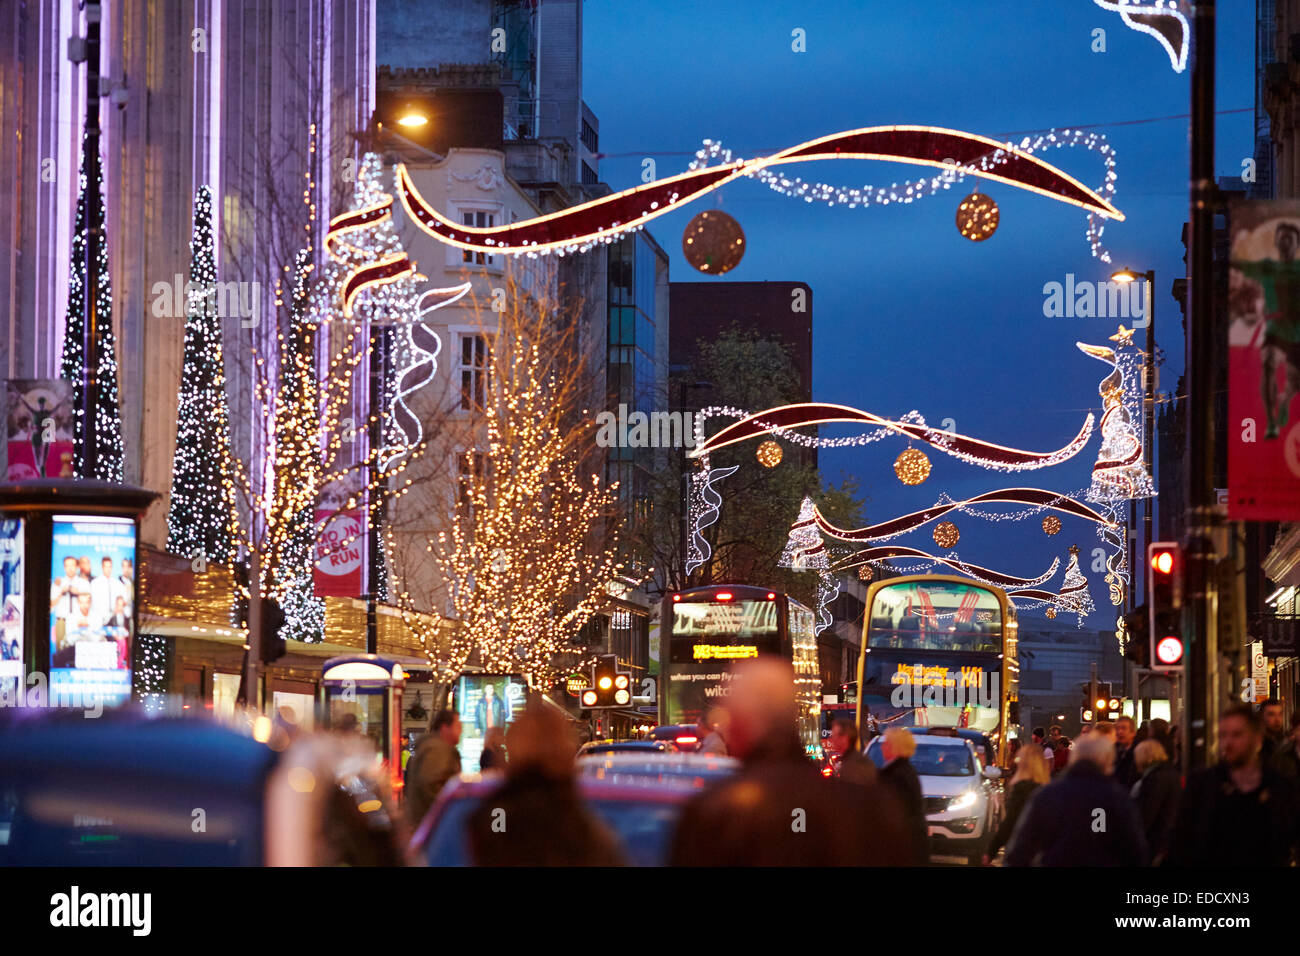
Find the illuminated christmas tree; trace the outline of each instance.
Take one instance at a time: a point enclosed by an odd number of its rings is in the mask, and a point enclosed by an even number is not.
[[[1082,627],[1083,618],[1096,609],[1089,591],[1087,581],[1079,568],[1079,547],[1075,545],[1069,549],[1070,557],[1060,592],[1054,606],[1059,611],[1076,614],[1078,618],[1078,626]]]
[[[168,521],[168,550],[175,554],[228,564],[232,556],[232,526],[234,518],[234,489],[231,472],[231,450],[221,325],[215,294],[216,269],[212,229],[211,190],[202,185],[195,196],[183,368],[178,400],[177,433]]]
[[[73,383],[73,404],[76,411],[74,472],[77,477],[122,482],[124,472],[115,340],[112,322],[112,300],[106,243],[101,232],[96,263],[97,283],[95,336],[97,353],[95,394],[92,398],[96,421],[97,451],[93,464],[86,461],[86,422],[84,418],[86,377],[84,338],[85,333],[86,255],[89,202],[95,202],[100,224],[105,220],[99,157],[83,148],[80,187],[70,263],[69,294],[60,376]]]
[[[802,501],[799,514],[796,520],[791,526],[788,540],[778,561],[778,566],[800,571],[809,570],[825,570],[829,568],[829,560],[822,537],[818,529],[814,512],[814,505],[810,497],[805,497]]]

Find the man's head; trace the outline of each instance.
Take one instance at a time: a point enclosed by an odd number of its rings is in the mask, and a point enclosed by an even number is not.
[[[86,615],[90,612],[92,605],[92,597],[90,593],[83,591],[77,593],[78,608],[82,615]]]
[[[1284,733],[1284,720],[1282,703],[1274,698],[1267,698],[1261,706],[1260,711],[1265,733],[1271,737],[1281,737]]]
[[[112,576],[112,566],[113,562],[111,557],[105,556],[101,562],[101,573],[105,576]]]
[[[133,563],[131,558],[123,558],[121,562],[122,574],[128,577],[132,575],[133,569]]]
[[[838,718],[833,721],[828,742],[828,747],[832,752],[843,755],[856,750],[858,745],[858,735],[857,728],[854,722],[847,718]]]
[[[1101,733],[1091,733],[1076,740],[1071,751],[1070,761],[1071,765],[1085,762],[1090,763],[1105,773],[1111,773],[1114,760],[1114,744],[1112,735]]]
[[[1040,745],[1044,743],[1046,736],[1044,728],[1040,727],[1036,727],[1032,731],[1031,737],[1033,742]]]
[[[760,658],[741,663],[734,668],[729,707],[731,714],[728,748],[731,753],[743,759],[753,754],[763,744],[779,737],[796,738],[796,707],[794,693],[794,674],[790,663],[772,658]]]
[[[1281,223],[1277,228],[1275,234],[1275,245],[1282,261],[1288,262],[1293,260],[1300,245],[1300,232],[1295,225],[1288,223]]]
[[[882,743],[882,754],[886,762],[899,758],[910,758],[916,752],[916,740],[912,733],[902,728],[895,727],[888,730],[884,733]]]
[[[78,571],[78,566],[77,559],[72,556],[68,556],[63,559],[64,577],[69,578],[76,576]]]
[[[1230,767],[1243,768],[1257,760],[1263,739],[1263,724],[1261,718],[1249,705],[1241,704],[1229,708],[1221,713],[1219,719],[1219,755]]]
[[[1105,736],[1113,742],[1117,740],[1115,724],[1108,721],[1098,721],[1093,726],[1092,731]]]
[[[1061,736],[1061,728],[1057,725],[1052,725],[1049,730],[1049,739],[1054,741]]]
[[[78,560],[78,567],[80,575],[88,580],[91,576],[92,568],[90,556],[81,556]]]
[[[444,742],[453,747],[458,745],[462,731],[462,725],[459,715],[453,710],[448,708],[441,711],[434,717],[431,728],[432,732],[438,735]]]
[[[483,690],[483,695],[485,700],[490,702],[495,696],[495,687],[490,683],[484,685]]]
[[[1127,747],[1132,745],[1136,735],[1136,726],[1134,720],[1130,717],[1126,716],[1122,716],[1115,722],[1114,727],[1116,743],[1121,746]]]

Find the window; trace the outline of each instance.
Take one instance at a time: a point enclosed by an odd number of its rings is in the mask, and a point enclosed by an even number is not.
[[[489,228],[495,226],[496,213],[483,210],[462,210],[462,225],[480,228]],[[462,250],[462,262],[475,264],[492,266],[496,265],[496,256],[479,251]]]
[[[459,376],[461,393],[460,409],[465,411],[482,409],[484,405],[487,365],[487,349],[485,337],[480,334],[462,334],[458,337],[460,346],[457,356],[456,372]]]
[[[598,177],[596,172],[583,160],[581,166],[582,181],[583,185],[594,185],[598,183]]]

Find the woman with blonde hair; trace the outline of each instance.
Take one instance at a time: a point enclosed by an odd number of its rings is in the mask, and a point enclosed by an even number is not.
[[[1032,746],[1019,748],[1016,760],[1016,770],[1010,781],[1011,789],[1006,802],[1006,812],[983,857],[983,865],[989,865],[992,859],[1009,840],[1020,815],[1032,794],[1040,787],[1050,782],[1051,771],[1042,749]]]
[[[1151,854],[1152,865],[1159,865],[1167,851],[1170,835],[1176,820],[1182,790],[1179,773],[1171,764],[1166,749],[1158,739],[1148,738],[1137,745],[1134,755],[1136,769],[1140,776],[1133,786],[1131,792],[1139,811]]]

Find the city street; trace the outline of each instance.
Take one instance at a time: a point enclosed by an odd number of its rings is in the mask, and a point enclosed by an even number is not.
[[[902,926],[921,926],[942,900],[991,917],[989,890],[1037,929],[1282,929],[1300,858],[1300,323],[1300,0],[1096,0],[785,4],[770,0],[0,0],[0,274],[8,429],[0,494],[0,868],[40,867],[14,886],[15,925],[179,939],[235,917],[198,888],[285,893],[278,867],[303,868],[295,903],[309,900],[316,869],[365,866],[390,883],[321,882],[348,906],[294,924],[331,941],[421,921],[419,869],[518,867],[722,867],[771,893],[760,866],[810,902],[861,885]],[[547,929],[576,902],[569,883],[507,876],[481,899],[537,907]],[[803,869],[877,868],[831,884],[808,896]],[[266,910],[281,934],[288,901]]]

